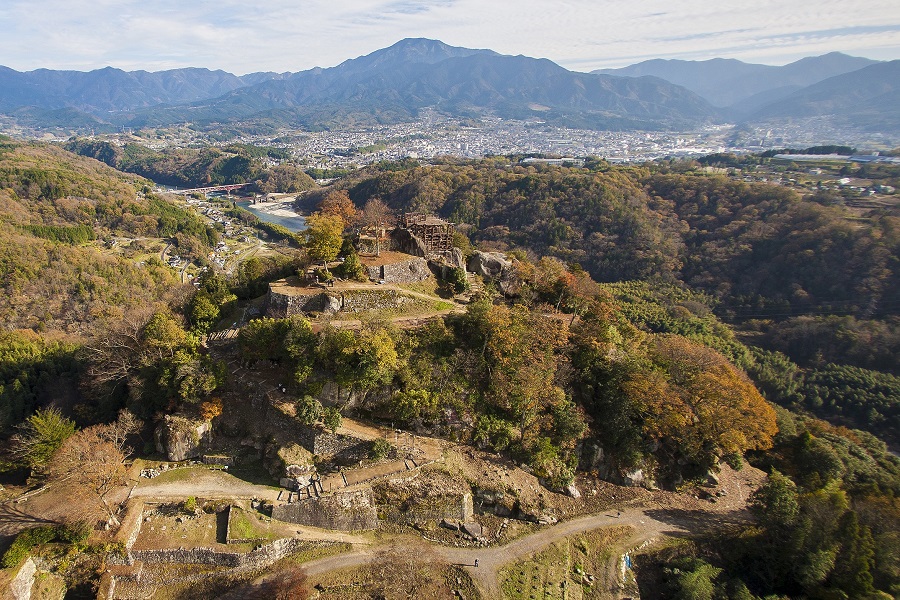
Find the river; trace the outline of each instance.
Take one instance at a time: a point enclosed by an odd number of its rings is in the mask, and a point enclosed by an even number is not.
[[[261,210],[259,205],[254,205],[249,201],[238,201],[237,205],[255,215],[261,220],[271,223],[283,226],[291,231],[296,232],[307,229],[305,218],[297,214],[286,214],[293,211],[287,209],[278,209],[273,207],[271,203],[267,205],[270,210],[274,208],[278,214],[274,214],[265,210]]]

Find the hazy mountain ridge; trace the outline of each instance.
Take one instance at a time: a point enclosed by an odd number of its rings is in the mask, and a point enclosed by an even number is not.
[[[66,107],[84,111],[116,124],[138,127],[190,121],[200,123],[233,122],[254,119],[273,123],[315,127],[338,122],[393,122],[415,118],[420,109],[433,107],[456,116],[489,113],[511,118],[535,118],[582,127],[654,129],[696,124],[716,119],[717,111],[692,92],[658,79],[637,80],[572,72],[546,59],[500,55],[492,51],[453,47],[434,40],[408,39],[368,55],[345,61],[336,67],[312,69],[292,74],[261,77],[257,74],[241,78],[222,72],[201,71],[203,77],[194,77],[194,86],[188,90],[179,77],[160,78],[158,74],[127,73],[110,68],[77,77],[81,87],[45,86],[53,92],[40,98],[12,90],[0,98],[0,108],[7,109],[25,104],[50,109]],[[105,81],[109,84],[92,86],[82,83],[91,77]],[[154,84],[148,91],[137,85],[144,79]],[[255,78],[263,80],[255,85],[243,85]]]
[[[800,89],[831,77],[858,70],[878,62],[869,59],[833,52],[821,56],[807,57],[783,66],[776,66],[748,63],[739,60],[718,58],[704,61],[694,61],[653,59],[618,69],[601,69],[592,73],[631,77],[654,76],[684,87],[698,94],[717,107],[730,107],[754,96],[783,88]]]
[[[23,73],[6,67],[0,67],[0,110],[8,111],[27,106],[49,110],[71,108],[97,114],[132,110],[164,104],[175,104],[200,100],[225,94],[235,89],[286,76],[278,73],[252,73],[241,77],[219,70],[215,71],[199,68],[187,68],[156,72],[138,71],[128,72],[110,67],[87,72],[40,69]]]
[[[315,68],[295,73],[252,73],[240,77],[226,72],[192,68],[153,73],[109,68],[88,72],[38,70],[24,73],[0,67],[0,111],[22,125],[73,129],[127,127],[158,127],[182,122],[214,127],[224,123],[266,128],[291,127],[314,129],[415,120],[423,109],[434,109],[455,117],[491,115],[521,120],[538,119],[551,124],[585,129],[644,130],[687,128],[713,122],[751,123],[809,115],[824,115],[841,125],[855,128],[884,126],[886,134],[900,130],[889,72],[869,69],[887,64],[837,53],[806,58],[781,67],[745,63],[732,59],[696,61],[651,60],[624,68],[589,74],[570,71],[547,59],[502,55],[490,50],[454,47],[432,39],[404,39],[391,46],[328,68]],[[858,77],[845,80],[839,78],[854,74]]]
[[[764,117],[798,117],[843,114],[850,110],[877,110],[900,117],[900,105],[897,101],[897,97],[900,92],[900,60],[888,62],[877,63],[859,70],[827,79],[797,91],[778,101],[763,108],[753,116],[757,118]]]
[[[270,82],[262,86],[238,90],[216,102],[234,105],[237,98],[248,105],[253,105],[251,98],[265,97],[271,107],[276,109],[329,104],[352,106],[368,105],[370,109],[386,108],[411,114],[422,108],[433,106],[454,113],[468,109],[493,109],[504,116],[525,110],[535,117],[554,109],[564,112],[604,112],[641,119],[669,118],[679,120],[711,118],[715,113],[704,101],[692,93],[659,80],[636,81],[622,78],[600,77],[570,72],[548,60],[480,52],[468,55],[450,57],[435,63],[418,63],[373,59],[380,67],[360,71],[339,66],[316,73],[302,73],[282,82]]]

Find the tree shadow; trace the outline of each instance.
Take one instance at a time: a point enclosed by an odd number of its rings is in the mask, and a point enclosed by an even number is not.
[[[13,503],[7,503],[5,504],[0,504],[0,555],[2,555],[9,547],[17,534],[23,530],[43,525],[54,524],[59,523],[54,520],[39,517],[26,512]]]
[[[699,510],[673,509],[653,509],[644,511],[646,515],[658,521],[678,527],[683,531],[665,532],[673,537],[689,537],[695,535],[704,535],[718,533],[725,529],[732,529],[748,525],[751,521],[749,514],[746,510],[738,510],[722,512],[714,512]]]
[[[16,503],[7,503],[5,504],[0,504],[0,535],[12,535],[23,529],[40,525],[53,524],[58,522],[51,519],[42,518],[24,511]]]
[[[256,485],[272,486],[276,486],[278,483],[264,467],[261,461],[253,461],[255,462],[235,465],[228,468],[227,473],[245,482]]]

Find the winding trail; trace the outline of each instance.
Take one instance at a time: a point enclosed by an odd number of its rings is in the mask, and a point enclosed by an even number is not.
[[[669,511],[632,509],[623,511],[620,516],[606,512],[565,521],[517,539],[503,546],[488,548],[457,548],[433,546],[438,556],[449,563],[465,567],[485,599],[503,598],[498,573],[504,566],[538,552],[552,543],[573,535],[608,526],[631,525],[636,532],[619,545],[626,549],[635,547],[648,540],[667,535],[679,536],[702,528],[702,519],[688,518]],[[304,568],[309,576],[320,575],[335,570],[361,566],[369,563],[375,557],[372,550],[362,550],[306,562]],[[480,562],[478,567],[473,567],[476,559]]]

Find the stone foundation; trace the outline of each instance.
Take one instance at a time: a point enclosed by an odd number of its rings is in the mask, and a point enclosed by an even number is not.
[[[371,490],[361,490],[354,492],[341,492],[326,496],[304,499],[297,502],[273,507],[272,517],[278,520],[303,525],[335,530],[352,531],[375,529],[378,524],[378,518]]]
[[[363,287],[340,290],[331,289],[313,290],[306,288],[289,288],[289,293],[283,281],[270,285],[267,297],[265,315],[270,318],[285,318],[296,315],[305,315],[315,312],[332,314],[339,312],[363,312],[373,310],[397,308],[417,302],[416,298],[394,289],[368,288]],[[409,275],[397,276],[398,280],[405,277],[407,281],[420,281],[432,275],[423,258],[412,271],[409,267],[397,268],[401,271],[405,268]],[[424,268],[428,275],[422,276],[420,268]]]
[[[225,552],[209,548],[146,550],[131,551],[128,556],[123,562],[130,564],[138,561],[148,564],[168,563],[185,564],[201,564],[232,568],[239,567],[254,567],[258,568],[267,566],[309,546],[309,542],[295,538],[284,538],[262,545],[250,552],[245,553],[235,552]],[[115,563],[115,559],[110,559],[109,563]]]
[[[405,511],[395,506],[383,506],[379,511],[383,520],[394,523],[413,524],[431,521],[446,521],[463,523],[472,522],[474,513],[473,497],[471,493],[465,493],[460,495],[452,494],[435,498],[429,498],[421,502],[408,506]]]
[[[416,283],[427,279],[431,276],[431,272],[428,266],[428,262],[423,258],[414,256],[405,261],[376,266],[366,266],[368,278],[378,281],[382,280],[388,283]]]

